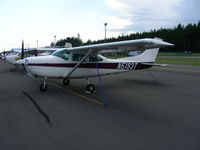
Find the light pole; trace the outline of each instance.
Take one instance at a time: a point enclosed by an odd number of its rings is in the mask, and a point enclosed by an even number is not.
[[[37,43],[37,49],[38,47],[38,40],[36,41]]]
[[[56,34],[54,37],[54,48],[56,45]]]
[[[105,29],[105,43],[106,41],[106,29],[107,23],[104,23]]]

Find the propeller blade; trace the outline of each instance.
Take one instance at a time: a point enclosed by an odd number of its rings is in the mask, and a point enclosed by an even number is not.
[[[24,40],[22,40],[22,46],[21,55],[21,59],[25,58],[24,57]]]

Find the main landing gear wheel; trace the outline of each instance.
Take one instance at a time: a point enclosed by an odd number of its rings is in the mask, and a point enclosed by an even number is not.
[[[68,79],[64,79],[63,82],[64,85],[69,85],[70,84],[70,80]]]
[[[86,87],[86,91],[88,91],[92,93],[95,92],[95,86],[92,84],[88,84]]]
[[[43,84],[40,85],[40,90],[42,91],[46,91],[47,89],[47,85],[43,83]]]

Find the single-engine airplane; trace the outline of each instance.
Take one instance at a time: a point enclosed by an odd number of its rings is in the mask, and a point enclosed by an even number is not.
[[[25,68],[29,75],[36,77],[44,77],[44,82],[40,86],[40,91],[46,91],[47,87],[46,80],[49,78],[54,78],[63,79],[63,84],[67,86],[70,82],[70,79],[83,78],[88,78],[97,76],[108,75],[127,72],[129,71],[149,68],[158,64],[154,63],[160,47],[173,46],[172,44],[165,42],[160,39],[156,38],[144,38],[146,39],[141,39],[124,41],[107,43],[76,47],[55,51],[55,52],[48,56],[36,57],[25,58]],[[140,55],[123,58],[115,59],[110,59],[101,55],[101,53],[122,52],[129,52],[135,50],[140,50],[138,51],[144,50],[144,52]],[[87,87],[86,85],[86,90],[92,92],[95,90],[95,85],[88,83]]]

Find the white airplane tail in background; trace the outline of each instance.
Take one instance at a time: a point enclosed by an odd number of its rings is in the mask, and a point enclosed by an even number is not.
[[[142,54],[135,56],[125,58],[117,59],[120,60],[127,61],[142,62],[155,62],[155,61],[157,54],[158,56],[159,48],[154,48],[156,49],[151,49],[145,50]]]

